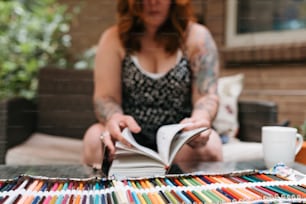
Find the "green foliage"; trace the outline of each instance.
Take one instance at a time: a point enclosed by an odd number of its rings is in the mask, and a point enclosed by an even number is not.
[[[298,128],[301,135],[303,136],[305,142],[306,140],[306,120],[302,123],[304,124],[301,124],[299,128]]]
[[[79,56],[78,57],[78,61],[74,64],[74,68],[77,69],[92,69],[94,66],[94,60],[97,48],[98,47],[94,46],[86,50]]]
[[[10,1],[0,1],[0,91],[0,99],[15,96],[20,96],[28,98],[34,98],[36,94],[37,84],[37,76],[39,68],[49,65],[55,65],[59,67],[67,67],[69,58],[68,49],[71,45],[71,38],[68,33],[70,29],[70,24],[73,16],[67,13],[67,7],[56,2],[56,0],[12,0]]]

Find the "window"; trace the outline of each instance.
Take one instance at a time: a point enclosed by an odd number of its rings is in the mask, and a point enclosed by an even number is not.
[[[283,44],[295,44],[303,42],[306,42],[306,0],[227,0],[226,33],[226,47],[230,48],[239,47],[261,46]]]

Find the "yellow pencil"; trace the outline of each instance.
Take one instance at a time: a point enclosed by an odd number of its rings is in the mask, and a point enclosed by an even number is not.
[[[163,200],[157,192],[154,192],[153,194],[156,198],[157,199],[159,204],[163,204],[161,203],[165,204],[164,200]]]
[[[136,194],[141,203],[142,204],[146,204],[146,202],[144,198],[143,197],[140,192],[136,192],[138,193]]]
[[[57,199],[57,196],[55,194],[50,201],[49,204],[55,204]]]

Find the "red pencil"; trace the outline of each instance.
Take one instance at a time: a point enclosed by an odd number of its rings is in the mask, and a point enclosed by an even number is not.
[[[194,202],[192,203],[199,203],[199,204],[203,202],[191,192],[188,190],[186,191],[185,191],[193,200]]]
[[[222,189],[221,187],[222,191],[223,191],[228,194],[232,197],[237,201],[240,201],[241,199],[241,197],[235,193],[234,193],[228,188],[223,187]]]

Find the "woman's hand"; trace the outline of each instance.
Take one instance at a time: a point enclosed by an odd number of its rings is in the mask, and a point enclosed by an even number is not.
[[[141,128],[137,123],[133,117],[128,115],[124,115],[120,113],[114,113],[110,118],[105,124],[105,128],[102,134],[102,138],[105,145],[109,150],[110,155],[110,159],[113,159],[115,154],[115,142],[118,141],[128,146],[132,145],[126,141],[123,137],[121,132],[125,127],[129,128],[131,132],[136,133],[140,132]]]
[[[211,124],[210,120],[209,119],[205,119],[205,117],[198,118],[193,117],[189,118],[186,118],[184,119],[179,123],[184,124],[188,123],[188,126],[184,128],[185,131],[203,127],[207,127],[210,128]],[[196,148],[200,147],[205,146],[208,141],[212,130],[210,129],[209,129],[205,131],[198,134],[200,135],[193,137],[193,138],[190,142],[186,143],[192,148]]]

